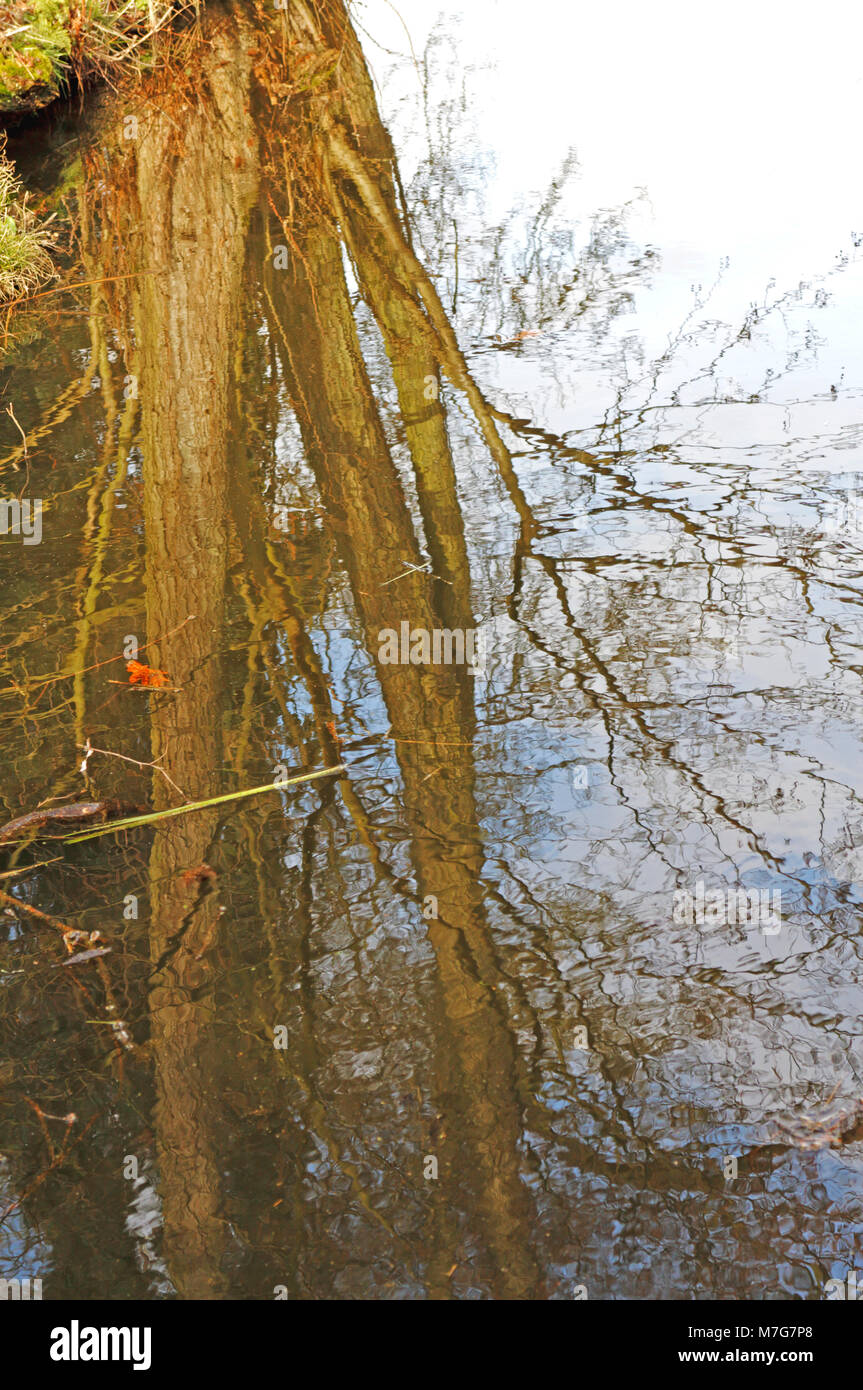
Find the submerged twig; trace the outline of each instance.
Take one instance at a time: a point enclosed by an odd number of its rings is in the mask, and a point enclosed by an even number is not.
[[[45,1181],[49,1174],[65,1160],[71,1150],[81,1143],[90,1129],[96,1122],[98,1115],[92,1115],[76,1139],[70,1143],[71,1130],[78,1117],[71,1111],[68,1116],[62,1117],[67,1125],[67,1130],[61,1150],[55,1153],[52,1142],[48,1141],[50,1160],[48,1167],[34,1179],[32,1183],[0,1213],[0,1225],[27,1199],[38,1186]],[[36,1103],[27,1098],[28,1103],[37,1111],[44,1133],[46,1130],[42,1112]]]
[[[185,798],[186,794],[173,780],[159,764],[164,754],[158,759],[148,762],[141,761],[109,750],[104,750],[93,747],[88,737],[82,747],[85,755],[79,770],[82,774],[86,775],[88,760],[94,754],[114,757],[132,764],[141,769],[150,768],[161,774],[180,797]]]
[[[29,864],[23,867],[10,870],[0,873],[0,881],[2,881],[30,873],[39,868],[55,863],[60,862],[62,856],[57,856],[47,861],[41,861],[33,864]]]
[[[43,912],[0,890],[0,904],[17,912],[19,911],[51,926],[66,934],[75,930],[66,923]]]

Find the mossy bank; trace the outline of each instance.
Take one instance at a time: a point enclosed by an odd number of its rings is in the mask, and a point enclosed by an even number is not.
[[[18,122],[100,78],[149,65],[153,60],[152,37],[181,12],[197,11],[197,3],[166,3],[162,0],[10,0],[0,4],[0,126]],[[52,267],[45,230],[28,209],[18,181],[0,141],[0,305],[32,291],[51,276]]]

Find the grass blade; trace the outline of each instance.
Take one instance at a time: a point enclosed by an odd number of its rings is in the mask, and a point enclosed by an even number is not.
[[[182,806],[113,821],[95,829],[64,837],[60,843],[76,843],[120,830],[144,825],[197,810],[231,802],[273,790],[281,790],[286,787],[341,773],[347,770],[345,765],[341,764],[280,781],[196,802],[192,802]]]

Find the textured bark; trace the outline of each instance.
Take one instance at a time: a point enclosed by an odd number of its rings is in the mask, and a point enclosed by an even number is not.
[[[228,547],[228,441],[233,357],[238,333],[248,213],[257,190],[255,129],[249,113],[250,47],[242,22],[233,16],[216,24],[200,50],[199,98],[178,112],[151,111],[143,125],[137,157],[137,189],[140,208],[142,285],[137,332],[140,344],[145,506],[147,624],[151,659],[168,669],[178,692],[152,696],[152,756],[168,755],[173,778],[192,800],[220,791],[222,699],[220,660]],[[202,956],[218,927],[217,895],[200,897],[200,885],[181,876],[205,860],[217,823],[216,811],[201,811],[171,821],[156,833],[150,862],[151,956],[157,966],[150,998],[151,1034],[157,1086],[157,1133],[166,1261],[177,1289],[185,1298],[217,1297],[225,1288],[221,1265],[227,1237],[221,1214],[218,1114],[214,1108],[209,1003],[200,996],[209,972]],[[156,809],[170,803],[172,794],[162,777],[153,779]]]

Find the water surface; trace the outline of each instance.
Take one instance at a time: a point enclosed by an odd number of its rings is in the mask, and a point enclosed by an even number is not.
[[[70,967],[58,928],[11,905],[2,919],[0,1275],[42,1277],[45,1298],[817,1298],[860,1259],[860,1057],[861,741],[860,250],[851,191],[835,179],[851,141],[849,90],[820,76],[820,101],[788,102],[810,57],[808,32],[756,28],[746,52],[718,39],[754,105],[742,115],[717,78],[697,80],[713,35],[625,10],[626,24],[540,5],[529,37],[513,4],[495,5],[495,21],[401,6],[414,48],[388,8],[294,5],[289,12],[214,11],[146,84],[19,134],[15,153],[31,185],[63,214],[63,291],[34,303],[8,329],[0,442],[3,496],[41,500],[41,543],[3,535],[2,818],[97,796],[167,808],[344,763],[344,773],[57,850],[0,888],[112,949]],[[410,633],[481,633],[479,662],[387,660],[404,623]],[[128,655],[168,674],[165,689],[127,685]],[[757,892],[762,916],[697,908]]]

